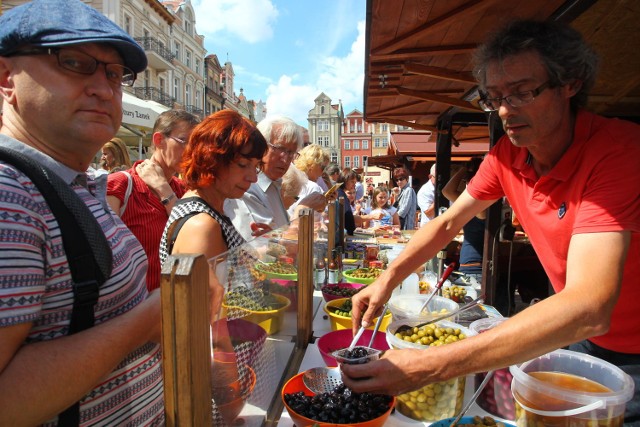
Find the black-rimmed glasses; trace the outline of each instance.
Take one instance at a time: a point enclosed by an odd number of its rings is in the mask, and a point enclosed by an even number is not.
[[[511,106],[517,108],[528,104],[534,101],[535,99],[541,92],[550,87],[550,80],[533,89],[534,90],[520,92],[502,97],[488,98],[483,96],[479,101],[480,107],[485,111],[490,112],[497,111],[500,107],[503,101],[505,101]]]
[[[50,55],[55,55],[59,66],[64,69],[76,73],[86,75],[91,75],[96,72],[98,65],[103,64],[105,68],[105,73],[107,78],[111,83],[129,87],[133,86],[137,76],[135,72],[129,68],[121,64],[113,63],[105,63],[81,51],[70,49],[59,49],[49,48],[47,49],[27,49],[14,52],[6,56]]]
[[[283,155],[287,158],[289,158],[293,160],[295,160],[299,157],[299,153],[295,150],[286,150],[286,148],[281,146],[278,146],[269,142],[268,141],[268,146],[275,151],[277,155],[283,156]]]

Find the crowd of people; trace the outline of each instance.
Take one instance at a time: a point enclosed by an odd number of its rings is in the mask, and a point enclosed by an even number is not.
[[[464,228],[468,274],[478,274],[478,237],[484,210],[505,195],[527,230],[557,293],[480,336],[426,352],[388,351],[377,362],[342,367],[345,384],[356,390],[396,394],[455,377],[514,364],[563,346],[600,356],[630,373],[638,385],[640,361],[640,319],[633,305],[638,298],[639,257],[639,126],[601,117],[582,108],[594,80],[596,56],[573,30],[560,25],[526,21],[513,23],[478,50],[477,58],[483,109],[501,117],[507,134],[482,163],[457,170],[442,192],[454,203],[440,216],[433,212],[435,168],[430,169],[429,181],[415,194],[407,167],[393,169],[394,186],[366,187],[354,169],[340,170],[316,144],[305,147],[302,129],[290,117],[272,116],[255,125],[234,111],[222,110],[201,120],[182,109],[163,112],[154,124],[151,157],[131,163],[124,143],[114,137],[122,121],[122,87],[131,85],[148,64],[144,50],[126,33],[99,12],[78,0],[37,0],[12,9],[0,17],[0,92],[4,101],[0,145],[36,160],[48,173],[58,175],[90,211],[111,252],[110,271],[91,306],[94,316],[83,331],[69,327],[76,310],[76,288],[58,219],[33,181],[11,162],[0,161],[0,204],[3,215],[0,221],[0,335],[0,425],[162,425],[164,421],[160,341],[160,268],[171,253],[203,253],[209,260],[268,231],[287,225],[303,207],[322,213],[335,196],[324,195],[335,184],[341,184],[335,195],[345,198],[345,229],[351,235],[357,227],[397,226],[405,231],[421,227],[395,262],[371,285],[353,297],[354,329],[372,322],[396,286]],[[224,291],[212,269],[209,279],[213,317],[218,313]],[[106,187],[96,185],[104,176],[89,167],[100,149]],[[628,408],[627,420],[638,420],[638,392]]]

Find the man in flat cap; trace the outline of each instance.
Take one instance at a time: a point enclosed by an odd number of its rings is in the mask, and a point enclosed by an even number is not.
[[[94,308],[95,326],[70,335],[70,321],[75,294],[59,225],[41,192],[25,174],[8,162],[0,161],[0,358],[0,425],[160,425],[164,423],[164,413],[160,342],[160,307],[159,292],[148,293],[145,283],[147,261],[142,247],[119,219],[108,208],[103,195],[96,191],[94,179],[85,173],[94,155],[119,130],[122,114],[122,86],[130,86],[147,64],[145,53],[129,35],[95,10],[78,0],[37,0],[9,10],[0,17],[0,94],[4,100],[0,145],[18,151],[48,168],[65,182],[90,210],[105,234],[113,256],[111,274],[99,290],[99,298]]]

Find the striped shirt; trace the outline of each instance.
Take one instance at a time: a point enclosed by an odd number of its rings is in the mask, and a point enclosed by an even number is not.
[[[68,334],[73,300],[72,280],[58,225],[43,197],[30,179],[10,165],[0,161],[0,328],[30,322],[32,326],[25,344],[57,339]],[[145,284],[147,262],[143,249],[119,218],[110,211],[105,210],[106,202],[89,191],[94,185],[93,179],[89,177],[89,189],[77,183],[78,172],[70,169],[38,151],[6,136],[0,134],[0,144],[20,151],[51,169],[65,181],[87,205],[104,231],[113,253],[113,268],[111,277],[100,289],[100,296],[95,309],[95,323],[99,324],[129,311],[144,300],[148,294]],[[122,425],[158,425],[164,422],[163,388],[160,345],[148,343],[130,354],[90,392],[81,401],[80,409],[81,425],[105,426]],[[48,421],[43,425],[56,426],[57,417]]]
[[[149,264],[146,281],[148,290],[150,291],[160,287],[161,267],[159,252],[160,242],[168,217],[165,207],[160,200],[138,175],[134,168],[143,161],[138,161],[128,171],[131,175],[134,188],[131,193],[122,220],[136,237],[143,247],[147,256]],[[107,195],[117,197],[123,205],[128,183],[128,179],[124,173],[113,173],[108,175],[107,188]],[[178,178],[173,178],[168,182],[178,198],[181,198],[184,193],[184,187]]]

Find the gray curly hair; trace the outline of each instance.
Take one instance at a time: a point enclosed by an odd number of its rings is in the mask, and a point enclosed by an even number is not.
[[[474,73],[483,91],[486,85],[486,70],[490,62],[497,61],[501,63],[506,57],[528,51],[534,51],[539,53],[547,70],[551,87],[563,86],[577,80],[582,83],[581,87],[571,100],[571,107],[575,109],[586,105],[589,92],[595,83],[599,60],[597,53],[588,45],[579,32],[568,26],[554,21],[543,21],[519,20],[510,23],[505,27],[497,32],[487,41],[478,47],[474,55],[475,68]]]

